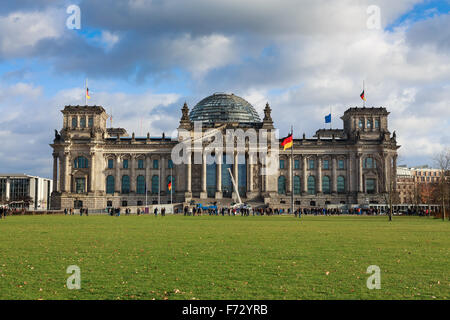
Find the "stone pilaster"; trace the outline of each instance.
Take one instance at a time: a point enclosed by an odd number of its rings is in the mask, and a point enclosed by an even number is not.
[[[302,155],[302,190],[303,194],[307,194],[307,159],[306,155]]]
[[[206,153],[204,149],[202,152],[202,190],[200,194],[200,198],[202,199],[206,199],[207,197],[207,172]]]
[[[357,163],[358,181],[358,192],[361,193],[363,192],[363,164],[362,166],[363,157],[361,153],[358,153],[357,156]]]
[[[337,193],[337,160],[335,156],[333,156],[332,159],[332,190],[331,188],[332,193]]]
[[[121,160],[119,155],[116,155],[115,172],[115,192],[120,193],[121,191],[121,181],[120,170]]]
[[[317,189],[317,193],[322,193],[322,159],[323,158],[319,157],[317,159],[317,177],[316,181]]]
[[[89,192],[94,192],[96,191],[95,184],[95,162],[96,158],[95,156],[95,152],[91,152],[90,155],[90,167],[89,182],[90,180]]]
[[[219,156],[216,155],[216,193],[215,198],[217,199],[221,199],[223,198],[222,189],[222,154]]]
[[[234,152],[233,171],[233,177],[236,184],[236,188],[238,188],[239,175],[238,166],[239,165],[238,161],[239,155],[237,151]],[[232,198],[237,200],[237,193],[234,188],[234,185],[233,187]]]

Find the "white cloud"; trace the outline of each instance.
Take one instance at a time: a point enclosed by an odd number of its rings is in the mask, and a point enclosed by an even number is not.
[[[63,17],[60,11],[49,9],[41,12],[39,11],[27,12],[17,11],[10,13],[6,16],[0,16],[0,55],[8,57],[21,56],[33,51],[34,46],[40,41],[46,39],[54,39],[60,37],[64,29]]]

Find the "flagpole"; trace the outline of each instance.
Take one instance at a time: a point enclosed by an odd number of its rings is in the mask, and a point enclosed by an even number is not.
[[[332,129],[332,115],[331,117],[332,111],[332,107],[330,104],[330,129]]]
[[[365,82],[363,79],[363,90],[364,96],[363,103],[363,107],[365,107],[366,96],[365,89]]]
[[[173,204],[172,194],[173,190],[172,192],[173,188],[173,170],[172,172],[173,167],[173,163],[172,162],[171,171],[171,177],[170,181],[171,185],[170,193],[171,191],[170,197],[171,195],[171,204]]]
[[[85,104],[87,107],[87,81],[88,81],[86,77],[85,82],[85,92],[84,90],[85,96]]]
[[[294,177],[293,173],[294,161],[293,152],[294,146],[293,127],[292,125],[291,128],[292,139],[291,156],[291,214],[295,213],[294,212]]]
[[[158,190],[159,188],[158,193],[158,205],[160,205],[160,195],[161,189],[160,191],[161,187],[160,189],[161,185],[161,163],[158,164],[159,170],[159,186]]]

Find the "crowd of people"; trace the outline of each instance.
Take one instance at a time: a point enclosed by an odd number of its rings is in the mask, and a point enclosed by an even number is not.
[[[9,209],[5,207],[0,207],[0,219],[6,219],[6,217],[8,213]]]
[[[194,206],[184,206],[181,210],[184,216],[199,216],[204,215],[217,216],[221,215],[236,216],[238,215],[243,216],[268,216],[286,214],[292,214],[290,209],[264,207],[255,208],[245,207],[221,207],[213,206],[206,208],[199,206]],[[303,215],[325,216],[338,215],[372,215],[389,214],[376,208],[354,208],[346,209],[313,207],[311,208],[297,208],[293,213],[295,217],[300,217]],[[127,215],[131,215],[131,208],[110,207],[106,209],[109,216],[120,216],[122,211]],[[413,208],[404,213],[407,215],[428,216],[433,214],[430,210],[421,208]],[[157,208],[156,206],[153,210],[153,216],[166,216],[166,207]],[[74,215],[76,211],[72,208],[64,208],[64,215]],[[136,213],[138,216],[145,213],[150,213],[147,208],[137,208]],[[80,208],[79,211],[80,216],[84,215],[88,216],[90,211],[86,208]],[[8,209],[2,207],[0,210],[0,217],[6,217]],[[175,214],[180,214],[179,209],[175,209]]]
[[[73,215],[75,214],[75,210],[72,208],[65,208],[64,210],[64,214],[67,215]],[[84,213],[87,217],[89,215],[89,211],[88,208],[80,208],[79,211],[80,216],[82,216]]]

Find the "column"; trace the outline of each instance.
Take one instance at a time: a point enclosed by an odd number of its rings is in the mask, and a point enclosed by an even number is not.
[[[121,165],[120,156],[116,154],[115,174],[115,192],[119,193],[121,192],[120,181],[121,183],[120,170],[120,163]]]
[[[70,192],[70,169],[69,164],[70,166],[70,161],[69,152],[65,152],[64,155],[64,181],[62,189],[63,192]]]
[[[351,178],[352,180],[351,169],[351,164],[350,155],[348,155],[347,154],[345,167],[346,171],[346,190],[347,192],[351,192],[352,190],[351,185],[352,187]]]
[[[337,193],[337,160],[335,156],[333,156],[332,159],[332,193]]]
[[[357,192],[357,188],[355,182],[355,171],[354,171],[356,167],[355,162],[356,161],[354,152],[349,155],[348,162],[348,167],[347,167],[349,179],[349,191],[353,192]]]
[[[393,179],[393,191],[396,191],[397,189],[397,178],[396,180],[397,174],[397,155],[394,155],[393,160],[393,171],[391,175],[391,179]]]
[[[363,159],[362,154],[358,153],[357,156],[357,162],[358,180],[358,192],[361,193],[363,192],[363,176],[362,159]]]
[[[236,181],[236,187],[238,186],[239,182],[239,154],[236,150],[234,153],[233,176],[234,180],[235,183]]]
[[[307,159],[306,155],[302,155],[302,191],[305,195],[307,192]]]
[[[5,194],[6,198],[6,201],[9,201],[10,199],[10,179],[11,178],[7,177],[6,184],[6,196]],[[52,190],[55,191],[57,190]]]
[[[222,160],[223,155],[221,153],[220,155],[216,154],[216,159],[215,157],[216,165],[216,197],[217,199],[221,199],[223,195],[222,194]]]
[[[205,199],[207,198],[207,167],[206,158],[207,152],[206,154],[205,150],[202,150],[202,190],[200,196],[200,198]]]
[[[95,153],[93,152],[90,153],[91,157],[90,162],[91,162],[90,167],[90,192],[95,192],[95,157]]]
[[[265,157],[265,175],[263,176],[264,186],[264,190],[265,192],[269,192],[269,157],[267,153],[264,157]]]
[[[64,161],[64,156],[60,156],[59,159],[59,175],[58,179],[59,187],[59,191],[62,192],[64,191],[64,183],[65,185],[64,177],[65,173],[64,170],[65,166]]]
[[[187,167],[187,171],[186,176],[187,174],[186,185],[186,191],[187,193],[191,193],[192,191],[192,163],[191,165],[192,159],[192,154],[193,153],[189,152],[188,159],[188,161],[186,165]]]
[[[151,192],[151,178],[150,173],[151,159],[150,157],[146,157],[145,162],[146,160],[145,167],[145,176],[146,190],[147,194],[150,190]]]
[[[166,170],[166,160],[163,154],[160,159],[161,173],[161,192],[167,193],[167,187]]]
[[[58,190],[58,165],[57,160],[58,162],[58,158],[57,154],[53,154],[53,192],[57,192]]]
[[[253,192],[253,169],[254,163],[253,165],[254,157],[253,153],[249,153],[248,155],[247,166],[247,173],[248,177],[247,184],[248,184],[247,189],[249,192]]]
[[[317,162],[317,193],[322,193],[322,158],[320,157],[318,157]]]
[[[390,174],[390,165],[389,158],[387,153],[383,153],[383,158],[384,180],[384,192],[389,192]]]

